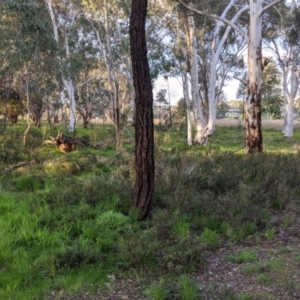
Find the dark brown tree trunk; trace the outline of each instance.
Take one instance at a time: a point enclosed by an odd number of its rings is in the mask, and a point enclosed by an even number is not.
[[[116,146],[118,148],[122,147],[121,146],[121,139],[122,141],[121,134],[120,118],[119,99],[119,86],[117,81],[115,80],[116,81],[112,83],[114,92],[112,98],[113,96],[113,117],[115,130]]]
[[[154,193],[154,175],[155,171],[154,162],[154,142],[153,133],[154,129],[153,118],[153,98],[151,81],[147,56],[147,52],[145,30],[145,26],[147,11],[147,0],[132,0],[132,7],[130,21],[130,37],[131,55],[135,93],[135,168],[136,176],[134,196],[132,206],[139,210],[139,219],[142,220],[148,217],[151,212]]]
[[[86,128],[88,127],[89,121],[87,116],[83,116],[83,127]]]
[[[56,124],[60,123],[59,122],[59,116],[57,112],[55,115],[54,113],[54,121],[52,121]]]

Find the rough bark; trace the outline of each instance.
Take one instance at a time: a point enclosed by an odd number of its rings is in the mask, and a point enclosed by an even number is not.
[[[147,52],[145,30],[145,26],[147,11],[147,0],[132,0],[132,7],[130,21],[130,37],[131,55],[135,93],[135,173],[136,175],[134,197],[131,205],[139,210],[139,219],[142,220],[148,217],[151,212],[154,193],[154,175],[155,171],[154,162],[154,139],[153,134],[154,130],[153,117],[153,98],[151,80],[147,56]]]
[[[262,78],[261,74],[262,70],[262,49],[261,45],[262,41],[261,34],[262,19],[261,15],[262,7],[262,0],[250,0],[250,25],[249,29],[248,52],[248,84],[247,89],[246,112],[246,149],[248,154],[255,152],[262,152],[263,150],[262,140],[261,121],[261,82]]]

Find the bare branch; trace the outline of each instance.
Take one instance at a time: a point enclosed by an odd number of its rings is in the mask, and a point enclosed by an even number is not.
[[[0,173],[1,176],[9,173],[19,168],[29,165],[34,163],[34,160],[26,162],[21,162],[11,167],[6,169]]]
[[[247,86],[247,81],[246,81],[235,76],[233,78],[239,81],[245,86]]]
[[[246,39],[247,39],[247,35],[237,26],[233,23],[225,18],[223,18],[217,15],[208,13],[203,11],[201,11],[184,3],[182,0],[179,0],[179,2],[187,8],[191,10],[192,11],[196,12],[198,14],[210,17],[212,18],[223,22],[229,26],[235,29],[240,35]],[[283,0],[279,0],[281,1]]]
[[[263,8],[259,14],[260,16],[265,13],[266,9],[267,10],[276,4],[285,0],[275,0],[275,1],[269,4],[264,7]]]

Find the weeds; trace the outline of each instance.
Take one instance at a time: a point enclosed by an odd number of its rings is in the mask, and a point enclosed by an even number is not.
[[[225,261],[228,262],[239,263],[237,264],[246,263],[252,262],[256,260],[257,260],[257,255],[251,250],[243,250],[245,251],[236,252],[232,254],[225,257]]]
[[[147,289],[146,294],[148,295],[149,299],[150,300],[165,300],[169,299],[170,293],[170,291],[164,286],[163,282],[161,283],[157,283],[152,285]]]
[[[208,228],[205,228],[203,232],[201,234],[199,238],[202,245],[207,248],[212,250],[217,248],[219,245],[219,234],[215,231],[212,230]]]
[[[185,300],[195,300],[199,299],[198,285],[197,284],[193,279],[186,275],[183,275],[179,277],[178,283],[178,287],[180,299]]]
[[[266,231],[265,235],[268,241],[269,240],[273,240],[275,237],[275,232],[274,228],[267,228]]]

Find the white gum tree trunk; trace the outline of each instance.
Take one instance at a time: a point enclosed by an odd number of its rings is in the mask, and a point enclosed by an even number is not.
[[[203,133],[203,140],[206,141],[214,131],[216,122],[218,100],[216,96],[217,76],[217,68],[219,60],[220,55],[232,27],[230,26],[227,27],[222,37],[220,39],[220,31],[222,28],[224,23],[222,21],[218,21],[214,31],[214,37],[211,48],[211,57],[209,79],[209,115],[208,122]],[[241,9],[237,13],[230,21],[233,24],[238,20],[242,13],[249,9],[248,4]],[[232,0],[227,6],[223,13],[222,12],[221,18],[225,18],[229,10],[230,10],[236,1]],[[223,79],[223,83],[221,87],[223,86],[225,77]]]
[[[282,69],[283,75],[282,79],[283,95],[283,102],[282,109],[283,123],[284,121],[283,128],[283,134],[285,133],[285,129],[287,122],[287,96],[288,92],[287,81],[287,68],[284,66],[285,65],[280,63],[281,66],[282,64]]]
[[[260,102],[261,100],[261,85],[262,59],[261,40],[262,16],[265,11],[282,0],[276,0],[262,8],[262,0],[249,0],[249,6],[244,6],[234,17],[231,21],[226,18],[226,8],[222,16],[217,15],[195,9],[193,5],[187,5],[181,0],[179,2],[191,10],[199,14],[204,15],[223,22],[229,26],[228,31],[230,27],[236,30],[241,36],[245,37],[245,33],[237,26],[234,23],[242,12],[247,9],[250,9],[250,22],[248,40],[248,80],[246,110],[246,148],[248,153],[251,153],[255,151],[262,152],[261,116]],[[210,119],[204,130],[202,129],[204,136],[197,138],[201,145],[202,144],[206,143],[207,139],[204,135],[209,136],[214,129],[215,112],[216,110],[214,107],[216,103],[215,91],[213,91],[213,76],[214,72],[211,72],[210,98],[215,100],[209,100],[211,106]],[[214,58],[212,58],[212,66],[216,65]],[[233,1],[230,1],[228,5],[230,6]],[[217,46],[221,47],[221,43]]]
[[[249,29],[248,52],[248,79],[247,88],[246,111],[246,147],[247,153],[258,152],[262,152],[263,150],[261,124],[261,97],[262,65],[262,39],[261,35],[262,23],[262,0],[250,0],[250,24]]]
[[[75,89],[71,78],[67,78],[63,77],[62,79],[65,87],[67,91],[69,100],[70,102],[69,123],[68,130],[70,132],[74,132],[75,130],[76,118],[75,109],[76,111],[75,93]],[[65,41],[66,57],[68,58],[70,55],[68,40],[68,37],[66,33],[65,37]]]
[[[300,47],[297,45],[293,45],[290,47],[285,48],[286,52],[282,55],[280,52],[275,40],[272,41],[273,45],[272,50],[275,54],[279,62],[280,67],[282,72],[282,85],[283,97],[282,114],[284,123],[282,131],[285,137],[293,137],[293,124],[295,112],[294,111],[294,106],[296,97],[300,82],[299,77],[299,63],[297,62],[297,58],[299,54]]]
[[[236,0],[230,0],[228,4],[224,10],[221,16],[217,16],[194,8],[185,4],[180,0],[181,3],[186,6],[191,10],[195,12],[212,18],[218,20],[213,34],[213,38],[211,46],[211,56],[209,77],[208,88],[208,111],[204,111],[204,107],[201,107],[202,112],[202,123],[200,127],[198,122],[196,122],[196,127],[200,129],[197,130],[195,139],[194,140],[195,144],[199,144],[204,145],[208,142],[208,139],[213,132],[215,128],[217,113],[217,98],[216,94],[217,78],[217,72],[219,60],[220,55],[231,29],[233,28],[239,32],[245,39],[247,38],[243,31],[242,31],[234,24],[238,20],[242,13],[249,9],[249,5],[247,5],[242,8],[235,14],[231,20],[227,20],[226,16],[230,10],[235,4]],[[228,26],[222,36],[220,36],[220,33],[225,23]],[[192,73],[192,65],[191,67],[191,79],[192,91],[193,89],[193,78],[197,77]],[[193,94],[193,101],[197,99]],[[200,97],[199,95],[199,105],[201,106]],[[209,116],[204,119],[204,115]],[[190,38],[192,41],[192,33]],[[224,83],[224,79],[220,84]],[[196,105],[198,110],[198,104]],[[221,88],[222,86],[218,87]],[[197,71],[198,74],[198,68]]]
[[[287,105],[286,114],[286,124],[284,130],[284,136],[288,137],[292,137],[293,135],[294,110],[295,99],[296,97],[299,85],[298,69],[297,62],[297,57],[295,51],[294,53],[293,62],[291,67],[290,86],[290,90],[287,94],[287,102],[286,107]]]
[[[187,37],[188,43],[188,49],[190,60],[190,67],[191,87],[191,91],[194,114],[196,131],[194,139],[194,144],[198,144],[203,145],[202,136],[203,138],[204,120],[203,110],[199,90],[199,79],[198,75],[197,52],[197,41],[195,33],[195,28],[193,16],[188,18],[188,22],[189,36]]]
[[[289,91],[287,85],[284,90],[284,94],[286,97],[286,108],[284,107],[286,114],[284,132],[283,132],[285,137],[292,137],[293,135],[294,112],[294,106],[297,93],[300,81],[299,76],[298,64],[299,50],[299,46],[294,44],[291,48],[290,57],[289,62],[290,60],[290,66],[289,70],[290,76],[290,85],[289,83],[290,88]],[[296,9],[298,5],[297,5],[296,1],[292,1],[291,6],[291,10]]]
[[[62,81],[67,92],[70,103],[70,109],[69,122],[68,131],[70,132],[74,132],[75,130],[76,117],[75,112],[76,106],[75,99],[74,86],[71,78],[62,75]],[[46,5],[51,18],[53,29],[54,34],[54,38],[58,46],[59,46],[59,41],[58,28],[54,12],[52,5],[52,0],[45,0]],[[65,34],[65,46],[66,56],[69,57],[70,53],[69,51],[67,34]],[[58,56],[58,59],[60,67],[62,68],[61,57]]]
[[[184,70],[182,78],[183,84],[183,93],[186,104],[186,108],[187,124],[187,143],[190,147],[192,144],[192,122],[191,109],[191,105],[189,85],[189,81],[187,72]]]

